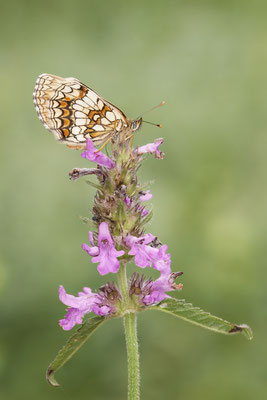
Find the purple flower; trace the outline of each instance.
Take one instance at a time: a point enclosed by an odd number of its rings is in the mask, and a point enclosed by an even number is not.
[[[107,168],[108,169],[114,168],[115,167],[115,163],[107,156],[101,152],[96,150],[91,139],[87,139],[86,149],[81,155],[82,157],[87,159],[98,164]]]
[[[150,143],[146,145],[136,148],[135,151],[138,154],[142,154],[149,153],[154,154],[156,158],[161,159],[164,157],[164,153],[160,151],[159,150],[159,146],[163,143],[163,139],[161,138],[154,140],[154,143]]]
[[[176,290],[181,290],[183,286],[182,284],[175,284],[174,282],[177,277],[177,276],[182,275],[182,272],[174,273],[169,274],[164,272],[161,272],[161,274],[159,278],[155,281],[151,283],[150,282],[149,292],[150,293],[145,295],[142,300],[145,305],[149,305],[158,303],[165,299],[166,298],[170,298],[170,296],[166,294],[166,292]]]
[[[60,284],[59,291],[59,298],[62,303],[68,306],[68,311],[64,318],[59,321],[61,327],[65,330],[69,330],[73,328],[76,324],[81,324],[83,319],[84,315],[92,311],[97,315],[104,316],[116,312],[117,308],[116,306],[119,299],[121,299],[121,295],[113,283],[108,283],[101,287],[98,293],[94,294],[90,288],[86,287],[83,288],[83,292],[79,292],[77,297],[67,294],[63,286]]]
[[[134,255],[135,257],[135,264],[141,268],[150,267],[152,266],[152,263],[158,251],[158,249],[154,248],[149,245],[148,244],[152,242],[155,238],[152,234],[147,234],[142,237],[134,237],[136,236],[127,235],[126,240],[126,245],[130,247],[130,251],[127,253],[130,255]]]
[[[129,284],[129,295],[137,297],[140,304],[148,306],[154,304],[158,303],[164,299],[171,297],[165,293],[168,291],[181,290],[183,286],[182,284],[175,284],[174,282],[177,277],[183,274],[182,272],[172,273],[161,272],[160,277],[155,282],[150,279],[146,280],[143,274],[142,276],[135,272],[130,279]]]
[[[137,204],[136,211],[140,213],[143,218],[149,214],[149,210],[146,210],[145,207],[144,207],[139,204]],[[143,194],[140,195],[139,200],[143,202],[143,201],[150,200],[148,199],[152,198],[152,193],[151,195],[149,190]],[[132,204],[132,200],[129,196],[125,196],[124,201],[128,208],[130,208]]]
[[[89,241],[92,246],[93,247],[91,247],[84,243],[83,245],[82,243],[82,248],[91,256],[95,256],[99,255],[99,249],[98,247],[94,245],[93,233],[90,230],[89,233]]]
[[[158,250],[158,252],[156,258],[154,259],[153,268],[161,272],[166,274],[170,274],[171,272],[171,257],[170,253],[166,253],[167,251],[168,246],[166,245],[162,245]]]
[[[138,238],[134,236],[128,235],[126,238],[126,245],[130,247],[129,255],[135,255],[135,264],[141,268],[150,267],[152,266],[155,269],[170,275],[171,271],[171,255],[167,251],[167,245],[163,245],[159,248],[152,246],[152,242],[156,239],[152,234],[147,234],[142,237]]]
[[[101,305],[95,304],[93,307],[93,312],[97,315],[101,316],[105,316],[111,313],[111,309],[110,307],[105,305]]]
[[[93,307],[93,312],[98,315],[102,316],[116,312],[118,300],[122,299],[121,298],[121,295],[114,284],[109,282],[101,287],[100,286],[99,292],[97,295],[95,304]]]
[[[79,292],[77,297],[67,294],[62,284],[59,288],[59,298],[62,303],[69,306],[68,311],[64,319],[59,320],[61,327],[65,330],[69,330],[73,328],[77,324],[82,324],[82,319],[84,315],[92,311],[94,305],[96,300],[96,294],[93,294],[91,289],[87,287],[83,287],[83,292]]]
[[[127,206],[130,207],[132,202],[130,198],[131,197],[125,196],[124,200]]]
[[[104,275],[110,273],[117,273],[120,267],[120,263],[117,258],[124,254],[123,250],[118,251],[115,249],[114,242],[110,234],[107,222],[102,222],[99,226],[98,243],[98,247],[94,245],[93,237],[91,232],[89,232],[89,240],[92,246],[92,247],[88,246],[87,244],[83,244],[82,247],[89,255],[93,256],[92,261],[94,263],[100,262],[97,268],[100,275]]]
[[[150,192],[150,190],[149,190],[144,193],[140,195],[139,200],[142,202],[150,200],[153,196]]]
[[[146,209],[145,208],[140,206],[137,211],[140,212],[141,212],[142,217],[144,217],[148,215],[150,211]]]

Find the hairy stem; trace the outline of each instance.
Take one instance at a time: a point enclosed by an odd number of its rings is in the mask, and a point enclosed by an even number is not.
[[[129,297],[128,286],[127,281],[126,264],[123,262],[121,262],[120,269],[118,273],[118,281],[120,289],[120,290],[123,300],[124,303],[128,303]]]
[[[127,352],[128,376],[128,400],[138,400],[139,398],[140,375],[139,370],[139,357],[137,336],[136,321],[137,320],[136,313],[128,311],[123,317]],[[118,281],[122,297],[122,301],[124,302],[126,310],[127,310],[127,305],[129,302],[129,292],[127,282],[126,263],[121,262],[120,269],[118,275]]]
[[[140,382],[139,361],[139,357],[137,335],[136,324],[137,318],[136,313],[129,312],[124,317],[124,323],[126,343],[127,348],[128,370],[128,400],[136,400],[140,399],[139,390]]]

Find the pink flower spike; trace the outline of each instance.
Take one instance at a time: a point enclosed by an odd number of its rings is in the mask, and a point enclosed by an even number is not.
[[[106,222],[102,222],[99,226],[98,243],[99,247],[99,255],[91,259],[93,263],[100,262],[97,268],[101,276],[110,273],[117,273],[120,267],[120,263],[117,258],[124,254],[124,250],[118,251],[116,250],[114,244],[113,240],[110,234],[108,225]]]
[[[161,159],[164,157],[164,153],[160,151],[159,150],[159,146],[163,143],[163,139],[161,138],[154,140],[154,143],[150,143],[146,145],[137,148],[134,150],[138,153],[136,154],[142,154],[149,153],[154,154],[156,158]]]
[[[153,196],[150,192],[150,190],[147,191],[139,197],[139,200],[142,202],[150,200]]]
[[[87,139],[86,149],[81,155],[82,157],[87,159],[100,165],[107,168],[108,169],[114,168],[115,167],[115,163],[107,156],[95,148],[93,143],[91,139]]]

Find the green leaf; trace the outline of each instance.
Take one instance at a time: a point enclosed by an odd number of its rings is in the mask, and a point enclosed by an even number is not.
[[[47,380],[51,385],[56,387],[61,386],[57,382],[54,377],[55,372],[59,370],[80,348],[87,340],[92,333],[106,320],[104,317],[100,317],[96,317],[90,318],[84,322],[80,328],[71,336],[63,348],[60,350],[55,359],[49,366],[46,375]]]
[[[199,326],[213,331],[218,333],[227,334],[231,335],[237,333],[242,333],[247,339],[251,340],[253,337],[252,331],[248,325],[238,325],[234,324],[215,316],[196,307],[189,303],[185,303],[185,300],[181,300],[170,298],[164,300],[160,303],[158,305],[149,307],[150,310],[157,310],[165,312],[175,316],[189,322]]]
[[[103,188],[99,185],[91,181],[87,180],[86,179],[86,184],[90,185],[92,187],[97,189],[101,191],[103,191]]]

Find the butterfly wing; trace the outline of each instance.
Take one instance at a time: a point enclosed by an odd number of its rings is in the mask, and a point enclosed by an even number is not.
[[[66,144],[70,147],[82,149],[86,147],[86,140],[89,138],[93,140],[96,145],[103,143],[113,135],[118,133],[125,129],[129,126],[129,122],[123,112],[113,105],[102,98],[98,94],[75,78],[63,78],[48,74],[43,74],[38,77],[33,95],[34,101],[38,115],[44,126],[52,132],[58,140]]]

